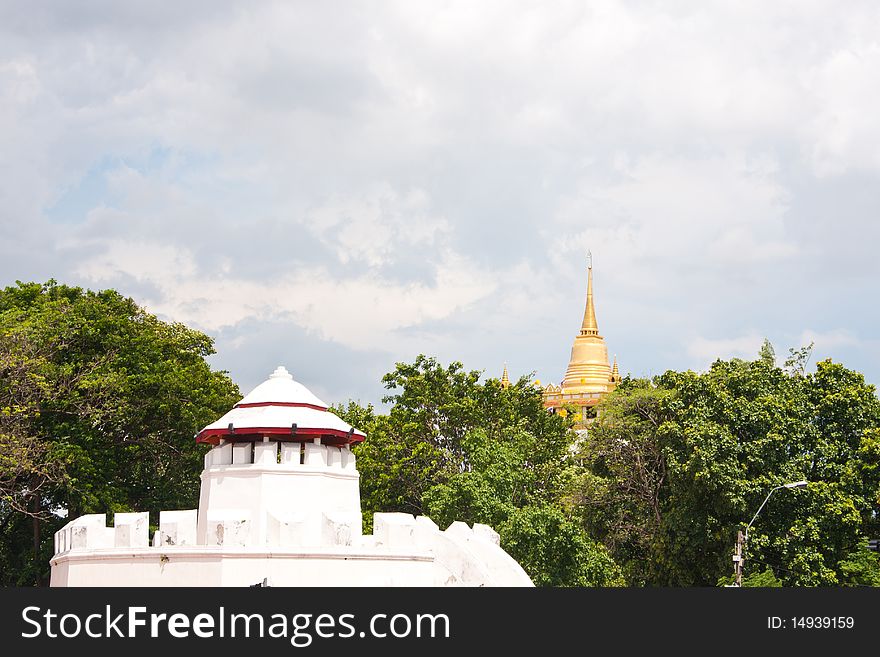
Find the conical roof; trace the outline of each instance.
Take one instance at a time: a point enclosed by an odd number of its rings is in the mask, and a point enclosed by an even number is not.
[[[591,254],[588,268],[587,297],[582,325],[573,342],[570,360],[562,385],[564,393],[608,393],[611,377],[611,370],[604,338],[599,334],[593,297],[592,259]]]
[[[598,326],[596,318],[593,296],[593,288],[592,265],[588,267],[588,276],[587,297],[580,335],[598,335]]]
[[[241,400],[227,413],[201,430],[196,437],[197,442],[216,444],[222,439],[235,440],[253,440],[266,435],[283,440],[303,441],[318,438],[329,444],[349,444],[363,441],[366,436],[327,410],[329,406],[300,383],[282,366],[277,368],[268,379],[259,385]]]
[[[292,376],[285,367],[279,366],[269,377],[266,381],[260,384],[235,405],[235,407],[243,407],[276,403],[288,403],[292,400],[297,404],[313,406],[320,410],[327,410],[328,405],[316,396],[302,384],[294,380]]]

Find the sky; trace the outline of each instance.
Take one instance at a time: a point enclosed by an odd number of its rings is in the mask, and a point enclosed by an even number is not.
[[[880,224],[880,4],[872,1],[680,2],[676,1],[278,2],[82,0],[76,3],[0,0],[0,286],[51,279],[92,289],[115,288],[166,320],[183,322],[215,338],[214,368],[227,370],[245,393],[281,364],[327,402],[380,403],[382,374],[422,353],[497,377],[506,361],[512,378],[532,374],[544,384],[561,381],[584,309],[587,250],[593,253],[595,298],[600,331],[624,374],[647,376],[671,369],[706,369],[715,358],[755,357],[765,336],[783,361],[789,349],[814,342],[813,361],[832,357],[880,384],[880,306],[877,291]]]

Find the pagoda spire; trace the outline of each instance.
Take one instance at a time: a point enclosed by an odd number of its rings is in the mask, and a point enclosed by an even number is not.
[[[593,296],[592,257],[588,252],[588,274],[587,297],[582,325],[574,340],[571,356],[562,386],[567,391],[574,393],[605,394],[611,384],[611,368],[604,339],[599,333],[596,317]]]
[[[502,388],[509,388],[510,384],[507,367],[505,362],[501,380],[501,384]]]
[[[599,332],[595,312],[593,297],[592,259],[592,255],[588,251],[588,274],[587,297],[586,304],[580,335],[591,335],[598,336]]]

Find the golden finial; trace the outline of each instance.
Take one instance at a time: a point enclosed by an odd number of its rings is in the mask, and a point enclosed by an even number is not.
[[[587,298],[585,310],[580,335],[598,335],[598,327],[595,312],[593,297],[592,272],[592,254],[588,250],[588,275]]]
[[[615,354],[613,362],[612,373],[612,380],[616,381],[620,380],[620,376],[618,366],[617,359]]]
[[[506,389],[509,388],[510,384],[506,362],[505,362],[502,376],[501,381],[501,386]]]

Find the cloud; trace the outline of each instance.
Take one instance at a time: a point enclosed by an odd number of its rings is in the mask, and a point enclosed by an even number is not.
[[[79,275],[96,282],[113,280],[123,275],[129,276],[137,280],[156,283],[163,288],[173,287],[177,282],[192,277],[195,271],[190,253],[179,247],[139,242],[137,243],[116,241],[106,245],[106,250],[103,254],[83,263],[75,272]]]
[[[688,355],[698,367],[706,367],[717,359],[741,358],[750,360],[756,358],[765,338],[754,333],[745,335],[731,338],[719,338],[715,339],[698,336],[688,341],[686,349]]]
[[[156,297],[142,300],[150,310],[203,329],[218,331],[248,319],[276,320],[286,318],[323,339],[360,349],[383,348],[390,350],[399,339],[396,331],[427,321],[440,319],[487,296],[495,289],[491,278],[453,255],[445,255],[436,269],[433,284],[395,284],[371,274],[341,278],[325,267],[297,269],[275,279],[257,282],[238,278],[233,275],[205,276],[195,267],[192,254],[183,249],[167,245],[139,242],[112,241],[103,245],[105,251],[76,270],[77,275],[96,284],[116,280],[123,276],[151,284],[159,293]]]
[[[415,189],[401,195],[385,183],[373,187],[363,196],[353,199],[335,199],[308,213],[303,221],[304,225],[315,234],[322,243],[333,251],[339,261],[344,264],[350,261],[362,262],[371,267],[377,267],[387,263],[402,252],[420,244],[436,248],[440,234],[449,231],[449,224],[444,218],[430,216],[427,194],[422,190]]]
[[[805,127],[809,145],[808,155],[815,171],[821,176],[836,176],[851,170],[880,170],[880,154],[869,145],[880,140],[880,129],[872,113],[880,106],[880,89],[876,83],[876,72],[880,63],[880,46],[875,39],[867,40],[863,37],[832,53],[824,62],[805,73],[805,85],[814,99],[816,110]]]
[[[818,354],[831,350],[832,351],[842,347],[852,347],[860,344],[859,339],[849,331],[845,329],[839,329],[823,332],[817,332],[810,329],[805,329],[801,334],[798,343],[802,347],[812,343],[814,346],[814,352]]]
[[[610,168],[614,178],[607,180],[608,170],[603,169],[599,176],[583,178],[577,194],[564,200],[559,211],[559,222],[574,234],[563,247],[563,252],[593,250],[629,270],[635,267],[640,275],[645,273],[639,263],[651,265],[661,262],[706,270],[718,270],[789,258],[797,254],[798,247],[787,238],[784,223],[788,195],[775,176],[776,164],[768,157],[747,158],[740,155],[701,157],[664,156],[653,154],[633,160],[621,154]]]
[[[374,375],[379,358],[391,363],[424,351],[494,372],[503,361],[552,381],[564,367],[583,304],[584,252],[593,250],[600,327],[625,369],[644,374],[734,355],[753,357],[763,336],[816,336],[878,381],[877,310],[866,301],[876,288],[878,142],[880,7],[870,1],[848,3],[846,12],[830,1],[663,4],[643,2],[451,2],[429,8],[409,2],[370,2],[339,8],[322,3],[154,3],[146,8],[94,0],[67,11],[44,2],[5,2],[0,15],[0,276],[118,287],[155,311],[222,336],[239,377],[253,381],[270,353],[286,350],[284,327],[331,360],[361,355],[371,372],[334,374],[331,384]],[[273,326],[262,341],[246,338],[262,321]]]

